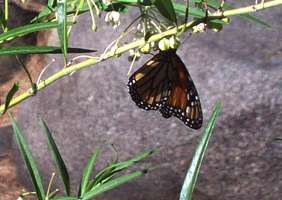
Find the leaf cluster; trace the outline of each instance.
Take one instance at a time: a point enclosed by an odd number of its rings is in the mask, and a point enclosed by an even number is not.
[[[31,151],[23,134],[13,117],[10,115],[16,140],[22,156],[29,172],[38,200],[55,199],[75,199],[86,200],[91,199],[122,184],[132,180],[148,172],[149,168],[134,171],[126,174],[121,173],[131,166],[142,161],[149,156],[154,153],[154,150],[148,151],[123,162],[114,161],[103,169],[95,173],[95,166],[97,158],[100,154],[100,149],[96,149],[92,155],[83,171],[79,189],[76,196],[71,191],[69,173],[53,137],[50,130],[45,121],[41,118],[40,124],[47,141],[49,149],[52,155],[54,165],[64,186],[64,190],[65,196],[58,196],[59,188],[51,192],[52,184],[52,177],[47,190],[44,189],[42,180],[37,164],[32,155]],[[25,193],[26,196],[31,195],[35,195],[32,193]],[[26,197],[23,194],[22,198]]]
[[[45,121],[41,119],[40,124],[46,138],[50,152],[51,152],[55,167],[64,185],[64,196],[58,196],[59,188],[50,193],[52,185],[52,177],[47,190],[44,190],[43,184],[37,164],[32,155],[31,151],[23,134],[13,117],[10,115],[15,136],[15,137],[23,159],[28,170],[36,193],[25,193],[26,196],[30,195],[35,195],[40,200],[86,200],[91,199],[103,193],[143,175],[150,171],[149,168],[138,170],[125,174],[119,174],[138,162],[142,161],[155,152],[155,150],[148,151],[132,158],[126,161],[120,162],[115,161],[100,171],[95,173],[95,166],[97,158],[100,153],[100,149],[96,149],[89,160],[83,171],[78,192],[74,196],[70,189],[70,179],[68,171],[50,130]],[[180,200],[191,200],[193,192],[204,156],[206,150],[215,125],[216,119],[221,108],[220,103],[217,103],[211,116],[199,140],[199,142],[195,152],[182,187],[180,196]],[[22,198],[26,197],[23,194]]]

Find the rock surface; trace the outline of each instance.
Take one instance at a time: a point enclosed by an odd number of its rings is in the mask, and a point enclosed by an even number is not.
[[[275,141],[275,137],[282,137],[282,94],[282,56],[279,51],[282,47],[282,7],[259,13],[267,21],[273,24],[273,30],[266,29],[234,17],[232,24],[219,33],[200,34],[194,35],[179,49],[178,53],[189,70],[199,92],[206,122],[216,101],[221,99],[223,108],[205,158],[198,181],[196,199],[203,200],[235,200],[280,199],[282,194],[282,142]],[[188,128],[177,118],[164,119],[158,112],[148,112],[138,109],[130,99],[126,86],[128,79],[127,73],[130,63],[122,56],[81,71],[58,81],[36,96],[21,104],[18,122],[24,131],[47,182],[52,170],[51,164],[42,133],[38,125],[39,115],[44,118],[54,132],[54,136],[70,171],[73,183],[77,185],[84,166],[91,153],[96,147],[101,146],[104,150],[99,162],[104,163],[111,158],[112,151],[106,146],[112,143],[117,147],[121,159],[127,158],[140,152],[157,147],[161,149],[159,153],[152,156],[147,162],[154,166],[159,166],[158,169],[135,181],[120,187],[99,197],[99,199],[120,199],[151,200],[160,199],[171,200],[178,199],[180,188],[201,131],[194,131]],[[99,27],[98,33],[89,32],[90,19],[84,16],[73,30],[71,44],[73,46],[97,49],[101,52],[118,33],[105,25]],[[19,175],[26,180],[21,159],[17,157]],[[45,76],[59,70],[62,64],[57,63],[50,68]],[[135,64],[134,70],[143,64],[144,59]],[[129,22],[124,15],[122,23]]]

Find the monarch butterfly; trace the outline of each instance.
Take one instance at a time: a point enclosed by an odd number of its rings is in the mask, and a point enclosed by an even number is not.
[[[185,66],[185,65],[176,53],[176,50],[170,49],[171,50],[161,51],[149,60],[129,78],[128,86],[131,97],[138,107],[147,110],[159,110],[164,118],[168,118],[174,116],[182,120],[189,128],[198,129],[201,127],[203,119],[201,105],[197,90]]]

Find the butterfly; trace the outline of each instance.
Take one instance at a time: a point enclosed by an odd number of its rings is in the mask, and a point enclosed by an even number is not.
[[[139,107],[146,110],[159,110],[163,117],[167,118],[174,116],[181,120],[189,127],[193,129],[197,129],[201,128],[203,120],[201,105],[198,93],[191,77],[184,64],[173,48],[165,51],[161,51],[149,60],[139,69],[130,76],[128,84],[130,94],[132,99],[136,104]]]

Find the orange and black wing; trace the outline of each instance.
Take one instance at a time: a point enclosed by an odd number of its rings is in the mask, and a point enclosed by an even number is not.
[[[172,115],[182,120],[185,124],[191,128],[196,129],[201,128],[203,119],[201,105],[198,93],[191,77],[184,64],[175,52],[175,55],[169,57],[171,58],[170,65],[171,68],[170,71],[177,71],[177,73],[168,73],[168,77],[171,81],[170,94],[167,101],[165,105],[160,108],[160,111],[164,117],[168,117],[168,116]],[[177,74],[177,77],[170,77],[174,74]]]
[[[174,50],[167,50],[156,55],[146,63],[130,77],[128,85],[129,87],[129,92],[133,100],[137,106],[146,110],[159,110],[166,119],[173,115],[182,120],[189,128],[198,129],[202,126],[202,113],[201,106],[198,94],[193,82],[184,64]]]
[[[156,110],[162,107],[166,102],[170,93],[170,83],[167,77],[168,71],[170,68],[168,62],[164,62],[162,54],[159,53],[152,58],[148,61],[138,70],[130,77],[128,82],[129,92],[131,96],[133,101],[135,102],[137,106],[146,110]]]

